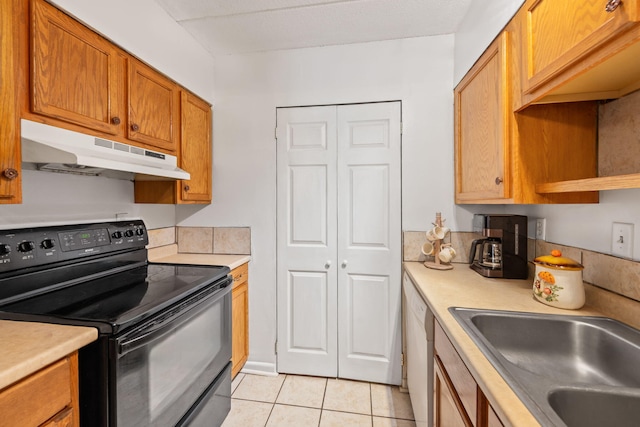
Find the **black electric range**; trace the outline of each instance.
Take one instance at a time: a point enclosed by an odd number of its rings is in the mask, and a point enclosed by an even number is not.
[[[7,230],[0,230],[0,318],[93,327],[98,328],[99,340],[79,351],[81,423],[88,426],[137,426],[212,425],[221,424],[230,406],[231,306],[230,292],[232,280],[228,266],[204,266],[151,263],[147,260],[147,229],[141,220]]]

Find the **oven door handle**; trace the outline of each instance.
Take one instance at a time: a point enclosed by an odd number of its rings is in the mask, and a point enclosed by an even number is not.
[[[223,287],[203,298],[193,297],[198,301],[191,304],[188,301],[175,311],[157,320],[152,321],[140,329],[134,332],[130,335],[126,335],[117,341],[118,357],[121,357],[132,351],[140,348],[164,336],[189,320],[204,310],[229,294],[231,289],[229,286],[233,281],[228,281]]]

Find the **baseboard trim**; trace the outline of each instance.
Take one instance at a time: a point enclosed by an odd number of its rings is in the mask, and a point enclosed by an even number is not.
[[[277,376],[278,374],[275,363],[259,362],[247,361],[244,366],[240,372],[247,374],[253,374],[267,376]]]

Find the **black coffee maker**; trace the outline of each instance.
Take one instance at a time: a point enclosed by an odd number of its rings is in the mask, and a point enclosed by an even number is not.
[[[475,214],[473,220],[473,231],[481,234],[483,238],[472,241],[469,259],[470,267],[484,277],[501,278],[526,279],[528,275],[527,252],[527,217],[519,215],[491,214]]]

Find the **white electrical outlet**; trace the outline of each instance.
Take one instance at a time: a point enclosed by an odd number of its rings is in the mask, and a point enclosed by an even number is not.
[[[626,258],[632,258],[633,252],[633,234],[634,224],[614,222],[612,230],[612,254],[618,256]]]
[[[538,239],[545,240],[546,236],[546,219],[544,218],[538,218],[537,220],[536,218],[536,223],[535,238]]]

